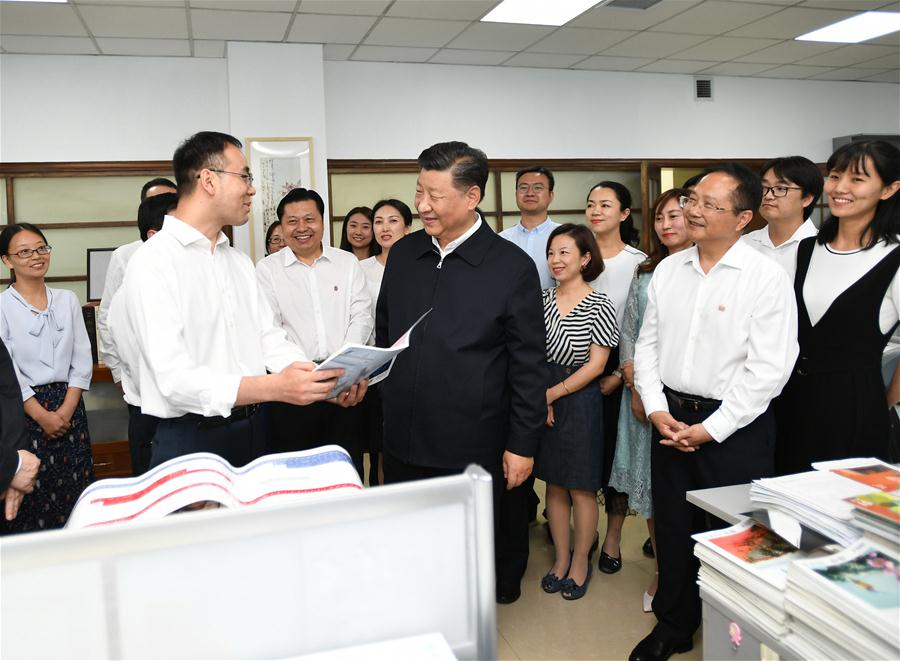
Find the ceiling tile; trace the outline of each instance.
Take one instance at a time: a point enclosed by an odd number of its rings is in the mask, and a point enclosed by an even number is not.
[[[738,3],[709,0],[702,4],[692,8],[671,19],[662,22],[652,27],[653,31],[709,35],[718,35],[766,16],[782,10],[780,6],[742,2]]]
[[[291,15],[283,13],[197,10],[191,9],[192,34],[193,38],[208,39],[263,41],[282,41]]]
[[[190,42],[186,39],[139,39],[98,37],[97,41],[102,53],[106,55],[164,56],[190,56]]]
[[[385,15],[400,17],[469,20],[478,20],[488,13],[492,8],[498,4],[498,0],[430,0],[426,2],[419,0],[396,0]]]
[[[609,56],[597,55],[586,59],[576,65],[572,68],[581,69],[615,71],[632,71],[653,61],[652,59],[644,58],[611,57]]]
[[[113,5],[144,6],[165,7],[177,7],[184,8],[185,4],[185,0],[68,0],[69,3],[78,5],[80,7],[88,5],[102,5],[104,6]]]
[[[876,46],[865,44],[853,44],[840,47],[816,57],[804,59],[799,63],[812,65],[844,67],[889,55],[896,55],[898,50],[883,46]]]
[[[822,80],[861,80],[874,75],[885,73],[886,69],[870,68],[851,68],[850,67],[836,69],[812,76],[811,79]]]
[[[374,45],[432,47],[442,47],[450,41],[470,24],[465,21],[455,21],[420,19],[396,18],[382,18],[366,38],[364,43]]]
[[[615,29],[643,30],[679,14],[698,4],[702,0],[666,0],[645,10],[639,10],[623,9],[605,6],[596,7],[569,22],[566,26]]]
[[[717,37],[699,45],[677,53],[676,58],[681,59],[689,59],[719,61],[732,59],[777,44],[779,40],[768,39],[734,38],[730,37]]]
[[[882,68],[896,68],[900,67],[900,53],[896,53],[871,60],[867,60],[850,66]]]
[[[866,78],[865,81],[876,82],[900,83],[900,68],[887,72]]]
[[[711,66],[702,71],[703,75],[742,76],[750,76],[758,74],[768,69],[773,68],[770,64],[742,63],[738,62],[727,62]]]
[[[706,61],[680,60],[671,60],[661,59],[640,68],[638,71],[645,72],[663,73],[684,74],[692,74],[707,68],[710,66],[710,62]]]
[[[476,65],[497,65],[516,54],[514,52],[500,51],[485,51],[442,49],[429,60],[430,63]]]
[[[299,11],[303,13],[334,14],[361,16],[380,16],[386,7],[390,4],[390,0],[301,0]]]
[[[887,0],[805,0],[800,5],[804,7],[825,8],[830,9],[859,11],[867,11],[881,8],[897,3],[892,3]]]
[[[72,36],[87,36],[87,32],[82,25],[71,6],[59,4],[13,3],[0,2],[0,33],[14,35],[49,35]]]
[[[866,44],[877,45],[884,45],[896,47],[900,47],[900,32],[895,32],[875,39],[872,39],[865,42]]]
[[[708,40],[708,36],[647,32],[641,32],[603,51],[603,55],[609,55],[631,57],[638,57],[661,58],[689,48]]]
[[[85,6],[80,8],[80,12],[92,34],[99,37],[148,37],[186,39],[188,35],[187,31],[186,14],[184,9],[154,8],[148,7],[113,7]]]
[[[570,55],[538,53],[524,52],[514,56],[504,63],[504,66],[512,66],[542,68],[567,68],[579,61],[585,58],[581,55]]]
[[[529,52],[591,55],[611,46],[635,34],[633,31],[625,31],[579,28],[566,28],[559,29],[529,48]]]
[[[296,5],[296,0],[190,0],[190,7],[195,8],[230,10],[266,11],[277,12],[293,12]]]
[[[729,32],[729,36],[758,37],[792,39],[798,36],[852,16],[854,12],[792,7]]]
[[[805,79],[817,74],[824,73],[830,70],[828,67],[824,67],[797,65],[791,64],[767,70],[758,75],[763,77],[778,78],[801,79]]]
[[[377,19],[369,16],[326,16],[306,14],[301,14],[296,16],[287,41],[298,42],[325,43],[348,43],[359,42],[365,35]]]
[[[200,40],[194,39],[193,44],[195,57],[220,58],[225,57],[225,42],[218,40]]]
[[[519,25],[496,23],[475,23],[447,45],[452,48],[479,50],[499,50],[516,51],[525,49],[552,32],[554,28],[546,26]]]
[[[340,44],[325,44],[323,48],[323,56],[325,60],[347,60],[356,48],[356,45]]]
[[[840,44],[812,42],[801,42],[790,40],[772,46],[735,59],[740,62],[783,64],[793,63],[799,60],[812,57],[840,47]]]
[[[356,51],[351,59],[358,61],[407,62],[426,62],[438,49],[428,48],[393,47],[381,46],[372,46],[362,45]]]
[[[0,43],[6,53],[67,54],[96,54],[97,51],[91,39],[87,37],[58,37],[36,36],[2,35],[0,39]]]

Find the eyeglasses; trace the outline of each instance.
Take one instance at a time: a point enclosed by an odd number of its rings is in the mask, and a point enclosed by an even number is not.
[[[774,197],[785,197],[790,190],[803,190],[799,187],[783,186],[763,186],[762,190],[763,192],[763,199],[770,191]]]
[[[210,171],[222,174],[227,174],[235,176],[242,178],[247,185],[252,186],[254,181],[254,176],[250,173],[243,173],[227,171],[219,169],[209,168],[204,168]],[[200,173],[197,176],[198,180],[200,177]]]
[[[546,185],[538,183],[536,184],[526,184],[519,184],[516,188],[518,192],[523,193],[527,192],[530,190],[538,195],[548,189]]]
[[[695,198],[686,196],[681,196],[678,198],[679,206],[683,209],[694,206],[701,206],[703,210],[710,213],[717,212],[728,212],[739,213],[741,210],[721,208],[716,206],[710,202],[705,202],[701,205],[699,200]]]
[[[271,237],[268,241],[269,244],[284,244],[284,239],[280,237]]]
[[[34,249],[24,249],[19,251],[15,253],[9,253],[23,259],[27,259],[31,257],[36,253],[40,255],[46,255],[50,253],[53,248],[49,245],[44,245]]]

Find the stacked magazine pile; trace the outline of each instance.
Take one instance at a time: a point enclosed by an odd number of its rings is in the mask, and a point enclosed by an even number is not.
[[[866,485],[872,489],[866,493],[848,499],[848,503],[853,506],[852,523],[874,542],[882,544],[895,551],[900,551],[900,471],[879,461],[868,465],[833,469],[837,473]]]
[[[215,507],[262,507],[291,502],[316,494],[354,492],[362,489],[361,481],[347,452],[339,446],[330,445],[310,450],[267,455],[237,469],[216,454],[194,453],[171,459],[137,477],[100,480],[87,487],[80,496],[66,524],[66,528],[83,528],[159,519],[174,512]]]
[[[831,555],[792,562],[788,571],[786,602],[790,631],[784,642],[804,658],[817,659],[900,659],[900,564],[896,553],[863,539],[849,547]]]
[[[897,472],[892,466],[876,459],[852,459],[814,464],[815,471],[773,478],[765,478],[753,481],[750,491],[751,504],[757,508],[767,510],[771,528],[794,545],[800,546],[801,527],[806,527],[844,546],[850,546],[862,536],[862,530],[855,522],[853,505],[849,500],[873,492],[873,487],[869,477],[872,473]]]
[[[746,616],[748,620],[777,640],[789,632],[785,607],[785,591],[788,567],[792,561],[807,556],[769,530],[748,520],[728,528],[695,535],[694,553],[700,559],[699,584],[706,594]]]

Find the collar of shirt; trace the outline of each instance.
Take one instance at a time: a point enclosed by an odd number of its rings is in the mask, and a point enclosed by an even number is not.
[[[482,226],[482,220],[479,214],[476,214],[476,220],[472,227],[467,230],[463,235],[447,244],[446,248],[442,249],[436,237],[432,237],[432,243],[437,248],[441,261],[460,246],[476,232]]]
[[[279,251],[282,256],[282,262],[284,267],[288,267],[294,264],[299,264],[308,268],[313,268],[321,260],[332,261],[329,256],[327,248],[325,246],[321,246],[322,254],[317,257],[312,264],[308,264],[298,259],[290,247],[286,246]]]
[[[747,250],[754,250],[738,239],[710,270],[707,274],[701,268],[698,249],[696,245],[684,251],[685,255],[684,265],[690,264],[698,274],[704,277],[708,277],[721,267],[728,267],[737,269],[741,269],[745,266],[747,259]]]
[[[778,246],[774,246],[769,235],[768,227],[764,228],[758,235],[757,239],[760,243],[769,248],[774,250],[778,250],[812,236],[816,236],[818,231],[811,220],[807,219],[799,226],[788,240]]]
[[[174,216],[168,214],[164,216],[163,230],[170,234],[180,243],[185,246],[202,241],[210,241],[207,237],[191,225],[181,220]],[[215,244],[217,248],[223,243],[227,243],[227,236],[220,230]]]
[[[548,216],[544,222],[530,230],[526,228],[522,225],[521,221],[515,226],[516,230],[524,234],[541,234],[551,230],[554,224],[551,218]]]

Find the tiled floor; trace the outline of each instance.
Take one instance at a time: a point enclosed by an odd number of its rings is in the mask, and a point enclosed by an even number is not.
[[[617,574],[607,575],[597,571],[595,555],[594,574],[587,594],[581,600],[568,602],[558,594],[545,594],[540,587],[540,580],[553,563],[553,549],[547,538],[543,518],[539,516],[539,524],[531,527],[529,564],[522,586],[522,597],[514,604],[497,606],[498,637],[497,646],[499,660],[523,659],[534,660],[626,659],[636,643],[653,629],[655,617],[641,611],[641,598],[655,570],[654,560],[643,557],[641,547],[647,536],[646,523],[638,517],[627,517],[622,543],[623,567]],[[677,661],[702,660],[701,637],[698,631],[692,652],[672,657]],[[605,532],[605,517],[601,510],[600,532]],[[539,482],[536,489],[542,495],[543,485]]]

